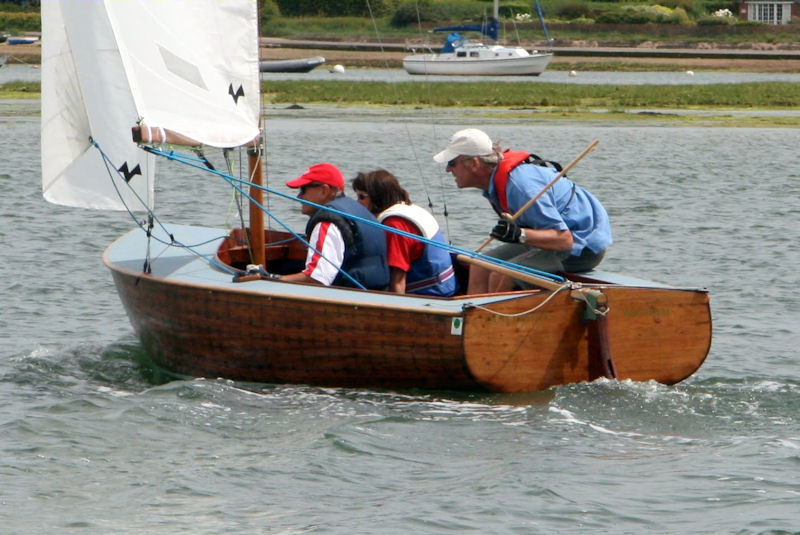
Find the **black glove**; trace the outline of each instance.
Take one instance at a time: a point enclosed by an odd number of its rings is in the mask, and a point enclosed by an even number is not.
[[[491,236],[499,240],[510,243],[518,243],[521,235],[521,227],[516,222],[504,219],[500,219],[495,227],[491,231]]]

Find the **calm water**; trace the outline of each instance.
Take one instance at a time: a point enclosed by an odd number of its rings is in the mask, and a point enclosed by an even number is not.
[[[642,85],[646,84],[661,85],[685,85],[752,82],[800,82],[800,74],[792,73],[757,73],[694,71],[636,72],[580,71],[572,75],[567,71],[546,71],[537,77],[525,76],[497,76],[493,77],[477,76],[412,76],[402,69],[373,69],[345,68],[345,73],[334,73],[330,70],[332,66],[326,64],[306,73],[263,73],[262,80],[292,80],[303,79],[326,80],[375,81],[387,81],[392,82],[409,81],[422,82],[443,81],[452,83],[480,81],[546,83],[579,84]]]
[[[100,256],[107,243],[132,225],[125,215],[69,209],[44,203],[40,194],[38,102],[0,101],[0,233],[2,237],[0,399],[0,523],[3,533],[283,533],[585,533],[779,533],[800,531],[800,394],[798,277],[800,216],[799,130],[788,129],[675,128],[660,125],[555,123],[520,118],[514,122],[453,113],[415,117],[324,108],[282,113],[268,122],[269,180],[278,186],[317,160],[338,163],[347,176],[380,165],[398,173],[418,203],[428,194],[439,209],[447,201],[449,231],[455,244],[471,248],[481,243],[494,218],[476,191],[458,191],[430,156],[456,128],[480,125],[507,144],[567,163],[595,138],[601,143],[570,175],[601,197],[610,212],[616,239],[603,268],[679,285],[711,289],[715,336],[708,359],[698,373],[678,386],[601,382],[566,386],[528,395],[457,394],[445,392],[394,392],[244,384],[212,379],[156,383],[138,363],[139,348]],[[229,196],[224,187],[180,173],[161,182],[160,214],[170,221],[224,225]],[[273,211],[299,227],[303,222],[296,206],[274,201]]]
[[[523,76],[412,76],[401,68],[371,69],[345,67],[345,73],[331,73],[332,64],[325,64],[307,73],[262,73],[262,80],[331,80],[354,81],[387,81],[391,82],[410,81],[422,82],[443,81],[454,83],[478,81],[546,83],[581,84],[640,85],[646,84],[661,85],[685,85],[756,82],[800,82],[800,73],[764,73],[693,71],[635,72],[599,71],[581,71],[572,76],[566,71],[546,71],[537,77]],[[0,84],[12,81],[38,81],[42,78],[38,65],[10,63],[0,70]]]

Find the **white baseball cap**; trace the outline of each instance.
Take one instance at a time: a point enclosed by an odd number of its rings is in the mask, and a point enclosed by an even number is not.
[[[485,156],[493,153],[493,143],[489,136],[481,130],[472,128],[468,128],[454,133],[451,138],[447,147],[432,158],[437,162],[442,163],[447,162],[461,155],[468,156]]]

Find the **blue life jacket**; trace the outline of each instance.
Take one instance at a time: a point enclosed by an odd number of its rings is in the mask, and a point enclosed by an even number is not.
[[[444,248],[425,243],[421,257],[412,262],[406,277],[406,293],[449,297],[453,295],[457,288],[455,273],[450,253]],[[400,217],[414,224],[420,230],[420,235],[430,240],[445,243],[444,237],[434,217],[428,212],[416,205],[408,205],[401,202],[388,208],[379,214],[379,219],[382,223],[387,217]]]
[[[310,236],[315,226],[322,221],[330,221],[341,231],[345,245],[344,259],[340,268],[368,289],[383,290],[389,285],[390,277],[387,261],[385,236],[381,229],[321,208],[314,213],[307,223],[306,234]],[[340,211],[365,219],[376,221],[375,217],[358,202],[345,196],[341,195],[325,205]],[[332,285],[356,287],[351,280],[340,272],[334,280]]]

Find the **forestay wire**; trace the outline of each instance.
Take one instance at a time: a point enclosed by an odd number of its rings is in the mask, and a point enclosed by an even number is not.
[[[111,180],[113,186],[131,218],[137,226],[143,230],[150,238],[168,246],[175,246],[185,249],[195,255],[206,260],[211,264],[233,275],[239,272],[224,264],[197,252],[194,248],[227,237],[223,236],[212,238],[203,242],[192,244],[186,244],[179,241],[174,236],[159,219],[144,199],[126,182],[130,190],[147,212],[148,224],[146,225],[134,214],[134,210],[127,205],[117,185],[117,181]],[[92,139],[91,143],[100,153],[110,177],[114,174],[122,176],[108,156],[102,149],[96,141]],[[152,234],[153,221],[157,223],[164,233],[169,236],[170,241],[163,240]],[[148,272],[148,265],[151,259],[147,258],[144,270]],[[203,168],[199,164],[202,160],[195,158],[199,168]]]
[[[143,150],[222,177],[241,195],[257,206],[289,233],[332,265],[336,265],[306,240],[303,236],[293,231],[291,227],[275,216],[263,205],[257,202],[239,186],[239,183],[257,187],[265,191],[272,192],[280,196],[300,201],[300,200],[267,187],[253,184],[251,176],[249,180],[239,179],[229,174],[221,172],[214,168],[204,156],[197,157],[177,152],[143,145]],[[147,203],[129,186],[135,196],[148,215],[148,225],[143,224],[135,215],[133,210],[127,205],[117,186],[117,181],[111,181],[119,197],[135,224],[145,232],[149,238],[168,246],[180,247],[205,260],[216,267],[233,275],[241,274],[242,272],[194,250],[195,247],[229,237],[224,235],[191,245],[180,242],[174,236],[159,219]],[[110,177],[114,173],[121,175],[108,156],[93,139],[92,144],[99,150]],[[157,223],[164,233],[170,237],[169,242],[152,234],[152,222]],[[363,289],[367,289],[348,273],[339,267],[337,269],[357,287]],[[144,271],[149,273],[149,266],[150,262],[149,253],[145,263]],[[327,207],[308,202],[307,203],[324,209]],[[339,211],[327,208],[334,213]]]

